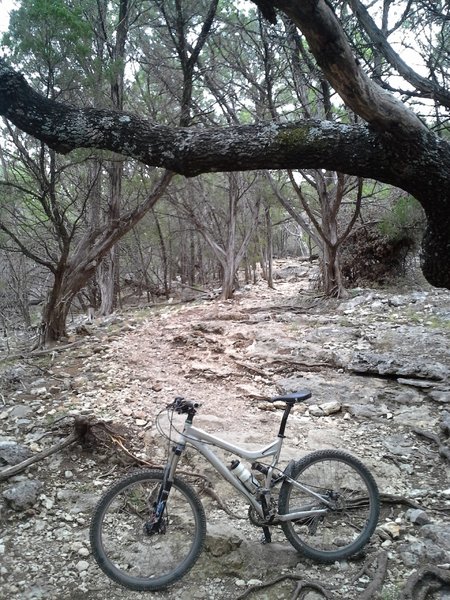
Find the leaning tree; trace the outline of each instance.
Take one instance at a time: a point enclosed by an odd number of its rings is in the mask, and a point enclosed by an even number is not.
[[[269,21],[275,22],[279,11],[299,28],[324,75],[346,104],[359,118],[355,124],[309,119],[286,123],[269,122],[221,127],[169,126],[148,121],[134,114],[68,105],[43,97],[28,85],[24,76],[13,69],[3,60],[0,64],[0,113],[21,129],[43,141],[56,151],[63,153],[82,147],[111,150],[136,159],[148,165],[164,168],[189,177],[208,172],[262,169],[297,169],[320,168],[378,180],[401,188],[417,198],[423,207],[427,218],[427,227],[423,242],[423,271],[430,284],[450,289],[450,144],[434,131],[405,104],[368,75],[364,66],[364,57],[357,57],[335,12],[328,0],[254,0]],[[351,0],[349,4],[378,54],[424,95],[445,106],[450,106],[450,95],[435,76],[429,79],[416,75],[397,55],[370,18],[361,2]]]

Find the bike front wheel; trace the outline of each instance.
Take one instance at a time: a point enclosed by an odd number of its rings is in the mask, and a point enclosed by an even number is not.
[[[93,514],[90,532],[90,538],[93,554],[100,567],[111,579],[128,588],[137,591],[153,591],[165,588],[179,579],[194,565],[202,550],[206,534],[206,522],[204,510],[198,496],[190,485],[175,477],[173,481],[162,518],[156,531],[151,525],[155,517],[155,508],[163,480],[163,472],[158,470],[145,470],[136,473],[121,480],[104,494],[97,505]]]
[[[283,482],[279,496],[279,514],[286,514],[303,511],[325,511],[313,516],[305,516],[294,521],[285,521],[280,524],[288,540],[295,548],[306,556],[320,562],[331,562],[344,559],[359,552],[367,543],[375,529],[379,515],[379,494],[375,480],[366,467],[357,458],[338,450],[322,450],[314,452],[295,463],[289,474],[291,479]]]

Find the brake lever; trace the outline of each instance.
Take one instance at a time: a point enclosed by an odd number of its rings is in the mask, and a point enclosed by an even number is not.
[[[189,412],[189,410],[194,410],[194,411],[202,405],[199,403],[188,400],[182,397],[176,397],[172,403],[168,405],[168,409],[176,412],[179,414],[183,414]]]
[[[178,413],[180,413],[180,412],[185,404],[186,400],[182,397],[176,397],[173,402],[167,405],[167,410],[172,410]]]

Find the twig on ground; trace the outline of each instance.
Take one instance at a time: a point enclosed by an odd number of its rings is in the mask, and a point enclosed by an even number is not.
[[[129,450],[125,446],[120,438],[114,435],[109,434],[111,441],[118,446],[131,458],[135,461],[144,466],[155,468],[161,468],[160,465],[156,465],[144,459],[140,458],[135,455]]]
[[[212,486],[206,485],[200,489],[200,494],[204,494],[209,496],[217,502],[220,507],[225,512],[231,517],[235,519],[245,520],[248,517],[238,515],[232,512],[228,507],[225,502],[217,493]]]
[[[98,476],[98,479],[100,479],[108,477],[116,470],[117,466],[118,465],[113,465],[111,469],[105,473]]]

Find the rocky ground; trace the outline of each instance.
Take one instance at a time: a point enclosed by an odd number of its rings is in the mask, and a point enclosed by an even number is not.
[[[84,416],[115,423],[113,430],[94,426],[88,445],[74,444],[0,483],[0,597],[10,600],[59,599],[129,600],[139,597],[237,600],[248,588],[288,574],[318,581],[340,599],[362,599],[367,586],[381,577],[381,558],[363,571],[365,561],[386,556],[388,569],[378,586],[380,599],[401,599],[407,578],[430,564],[449,581],[450,569],[450,292],[437,289],[353,290],[348,300],[328,301],[311,292],[312,267],[282,263],[274,291],[263,282],[241,290],[233,301],[206,300],[138,309],[79,327],[68,343],[49,352],[7,357],[0,366],[0,464],[5,468],[60,441],[72,431],[75,417]],[[127,450],[139,459],[161,463],[166,448],[155,430],[155,415],[178,394],[201,402],[197,425],[237,443],[257,446],[275,436],[281,413],[264,398],[309,387],[314,395],[305,407],[296,409],[289,421],[283,462],[319,448],[344,448],[361,458],[375,475],[385,499],[379,526],[363,558],[323,567],[300,556],[276,530],[272,545],[260,545],[260,531],[245,520],[246,508],[226,483],[221,483],[205,461],[189,452],[184,468],[209,475],[233,516],[226,513],[213,496],[201,494],[209,520],[206,549],[190,575],[167,591],[146,595],[125,590],[105,578],[92,559],[88,539],[90,514],[102,491],[137,464],[114,442],[120,429]],[[265,589],[256,589],[249,598],[290,599],[297,583],[287,580]],[[437,599],[450,598],[449,586],[426,597]]]

